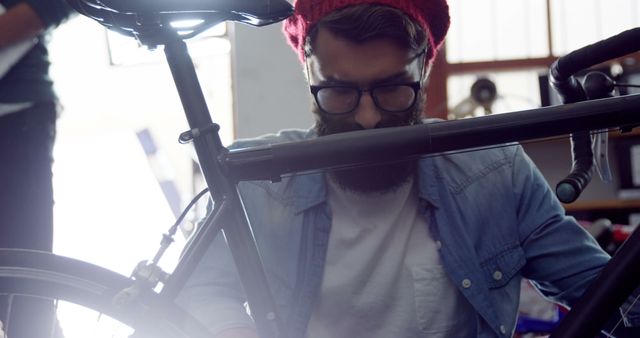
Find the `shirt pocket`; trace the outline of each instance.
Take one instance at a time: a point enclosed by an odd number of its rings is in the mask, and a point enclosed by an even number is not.
[[[504,247],[488,257],[481,262],[481,267],[484,273],[485,278],[490,289],[500,288],[508,284],[511,280],[519,271],[525,265],[526,261],[523,249],[516,243]]]
[[[457,328],[460,322],[466,320],[466,311],[460,312],[460,301],[462,296],[451,282],[442,266],[415,266],[410,268],[413,279],[415,304],[417,321],[419,329],[429,337],[434,336],[440,337],[448,332]]]

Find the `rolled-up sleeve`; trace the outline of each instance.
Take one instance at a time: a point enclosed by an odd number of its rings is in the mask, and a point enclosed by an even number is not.
[[[523,270],[523,276],[531,280],[544,295],[556,301],[570,306],[581,297],[585,290],[609,260],[609,256],[600,248],[595,240],[571,217],[565,216],[564,210],[540,173],[520,148],[514,159],[514,184],[518,197],[518,216],[521,242],[526,255],[527,264]]]
[[[520,148],[514,160],[514,182],[520,197],[519,217],[522,241],[522,245],[525,251],[527,263],[523,271],[523,276],[531,280],[541,293],[554,301],[571,306],[578,300],[608,262],[610,257],[600,247],[594,238],[571,217],[565,215],[564,210],[540,173]],[[635,302],[640,294],[640,288],[631,295],[620,309],[626,326],[640,326],[640,302]]]

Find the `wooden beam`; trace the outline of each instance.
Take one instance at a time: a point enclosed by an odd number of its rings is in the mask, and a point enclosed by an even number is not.
[[[555,57],[541,57],[543,58],[520,59],[515,59],[495,61],[468,62],[462,63],[452,63],[448,64],[449,75],[455,74],[480,72],[487,71],[498,71],[519,70],[537,68],[543,68],[548,69],[551,64],[558,58]]]
[[[426,106],[424,116],[430,118],[436,118],[447,119],[447,79],[450,74],[449,65],[446,61],[446,55],[445,46],[443,46],[433,63],[429,77],[428,83],[425,90],[426,98]]]

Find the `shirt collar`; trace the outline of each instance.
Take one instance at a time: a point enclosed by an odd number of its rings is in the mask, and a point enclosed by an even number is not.
[[[284,185],[281,189],[283,200],[292,204],[295,212],[298,213],[303,212],[315,206],[327,202],[327,184],[323,172],[298,174],[290,178],[290,184],[286,184],[287,188]],[[418,194],[419,198],[427,202],[428,204],[437,208],[440,203],[437,191],[438,172],[436,168],[434,157],[429,156],[420,161],[418,173]]]
[[[279,189],[284,200],[290,202],[293,206],[296,213],[304,212],[308,209],[327,201],[327,185],[323,173],[319,172],[298,174],[291,177],[291,185],[287,185],[289,189],[284,186]],[[436,162],[437,156],[429,155],[420,160],[418,172],[418,195],[420,199],[425,201],[427,204],[437,208],[440,204],[437,184],[440,174],[437,169]],[[302,139],[308,139],[318,137],[314,128],[310,128]],[[433,122],[435,119],[425,120],[425,123]]]

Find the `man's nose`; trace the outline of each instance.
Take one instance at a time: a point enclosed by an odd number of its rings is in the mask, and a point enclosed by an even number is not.
[[[369,92],[365,92],[362,96],[359,103],[355,113],[355,122],[361,125],[365,129],[370,129],[375,128],[380,121],[382,117],[376,106]]]

